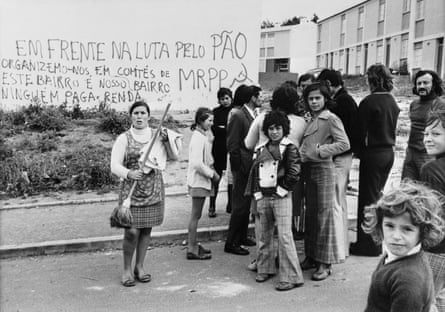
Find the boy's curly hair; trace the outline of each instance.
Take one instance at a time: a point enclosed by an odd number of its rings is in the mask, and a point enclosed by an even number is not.
[[[410,216],[413,224],[420,227],[420,240],[423,247],[428,248],[433,247],[443,240],[445,233],[445,221],[442,207],[445,207],[445,197],[437,191],[433,190],[422,184],[409,180],[403,180],[400,185],[384,194],[375,204],[365,207],[364,212],[364,220],[362,224],[362,228],[366,234],[370,234],[376,243],[381,243],[383,239],[382,221],[384,217],[397,217],[407,212]]]

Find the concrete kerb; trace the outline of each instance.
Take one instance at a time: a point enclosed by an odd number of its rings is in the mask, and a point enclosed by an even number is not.
[[[9,205],[5,206],[5,205],[0,206],[1,210],[25,209],[54,206],[75,205],[87,204],[94,203],[100,203],[116,201],[118,200],[118,196],[112,196],[84,199],[77,199],[61,201],[46,202],[38,203],[31,203],[23,204]],[[171,192],[166,194],[166,196],[177,196],[186,195],[186,192],[181,191],[179,192]]]
[[[118,201],[118,196],[117,195],[113,196],[109,196],[101,198],[77,199],[61,201],[46,202],[38,203],[33,203],[10,205],[0,205],[0,210],[24,209],[29,209],[34,208],[56,206],[73,205],[77,205],[95,203],[103,203],[107,202]],[[166,192],[166,196],[170,197],[177,196],[181,196],[188,195],[188,192],[184,191],[176,191],[174,192]],[[226,192],[226,189],[222,189],[218,192]]]
[[[109,249],[121,249],[123,235],[116,235],[114,236],[72,239],[70,240],[62,240],[23,244],[19,245],[10,245],[0,246],[0,259],[29,256],[36,256],[57,254],[77,252],[88,252]],[[151,246],[170,244],[182,242],[187,239],[188,231],[184,229],[179,230],[174,230],[158,232],[153,232],[152,237]],[[227,226],[215,226],[213,227],[204,227],[198,229],[198,239],[202,241],[213,241],[225,239],[227,232]],[[254,228],[254,224],[249,224],[249,235],[253,235]]]

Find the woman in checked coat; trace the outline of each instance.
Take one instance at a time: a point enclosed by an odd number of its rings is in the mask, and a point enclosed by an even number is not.
[[[350,145],[341,120],[327,109],[327,105],[330,99],[329,88],[323,83],[315,83],[310,85],[304,90],[303,97],[310,113],[307,117],[309,121],[304,132],[300,150],[301,157],[303,164],[303,177],[306,187],[306,194],[305,259],[301,265],[303,270],[317,268],[311,278],[318,281],[326,279],[331,273],[331,264],[345,261],[345,249],[343,235],[342,209],[335,202],[335,169],[332,157],[349,149]]]

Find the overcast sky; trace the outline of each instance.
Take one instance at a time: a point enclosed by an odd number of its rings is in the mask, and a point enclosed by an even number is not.
[[[315,13],[322,19],[348,8],[359,3],[365,2],[363,0],[262,0],[262,20],[268,20],[272,22],[281,22],[294,16],[306,16],[310,18]]]

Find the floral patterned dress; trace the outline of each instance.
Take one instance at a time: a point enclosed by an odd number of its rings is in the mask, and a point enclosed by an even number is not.
[[[162,224],[164,216],[164,202],[165,196],[164,185],[161,170],[153,169],[149,173],[145,174],[142,179],[138,181],[135,189],[131,198],[131,204],[130,208],[133,218],[133,222],[132,227],[137,228],[150,228]],[[140,150],[149,142],[141,143],[134,139],[130,131],[126,131],[127,143],[124,162],[125,167],[131,170],[139,169]],[[119,205],[127,198],[134,180],[128,179],[121,181],[120,185],[119,200]]]

